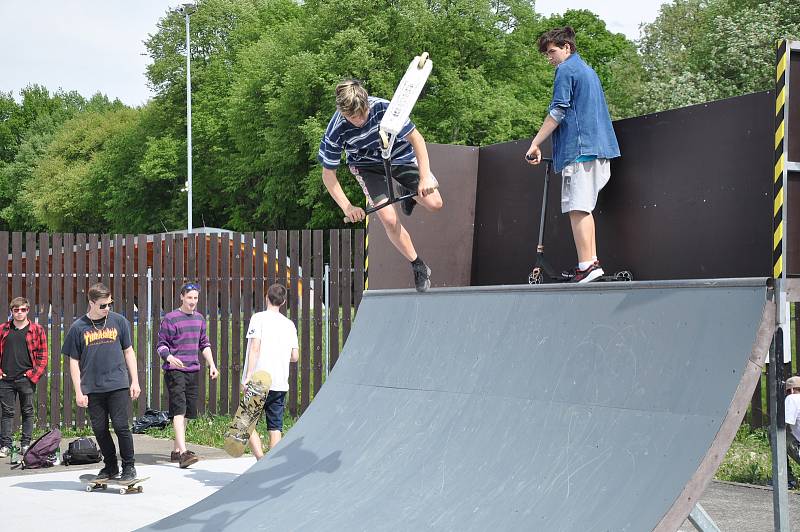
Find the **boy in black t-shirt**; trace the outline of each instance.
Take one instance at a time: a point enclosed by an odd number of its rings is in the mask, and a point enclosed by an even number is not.
[[[128,423],[132,398],[136,399],[141,392],[138,380],[136,356],[132,347],[130,325],[126,318],[110,310],[112,302],[110,290],[101,283],[91,286],[88,292],[89,306],[87,314],[74,322],[66,336],[61,352],[70,358],[69,367],[78,407],[87,408],[93,431],[104,457],[105,465],[98,475],[98,479],[115,478],[119,473],[116,451],[109,429],[109,416],[118,439],[122,464],[121,480],[132,480],[136,478],[133,438]]]

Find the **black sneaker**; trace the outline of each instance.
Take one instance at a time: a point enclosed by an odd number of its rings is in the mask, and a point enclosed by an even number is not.
[[[116,478],[119,474],[119,468],[116,466],[111,466],[107,465],[103,468],[102,468],[96,477],[96,480],[102,480]]]
[[[601,266],[599,261],[596,261],[584,270],[576,269],[574,275],[569,282],[580,283],[587,283],[595,280],[604,275],[604,271]]]
[[[401,206],[401,210],[405,216],[409,216],[411,215],[416,205],[416,202],[413,197],[409,197],[404,199],[400,202]],[[402,185],[398,184],[398,195],[403,196],[414,193],[414,191]]]
[[[412,264],[412,268],[414,276],[415,285],[417,292],[426,292],[430,287],[430,278],[431,270],[425,263],[420,261],[419,265]]]
[[[569,270],[565,270],[561,272],[561,277],[564,282],[572,282],[572,280],[575,276],[577,271],[577,268],[573,268]]]
[[[123,470],[119,480],[125,482],[135,480],[137,477],[137,473],[135,467],[131,465],[132,466],[123,466]]]

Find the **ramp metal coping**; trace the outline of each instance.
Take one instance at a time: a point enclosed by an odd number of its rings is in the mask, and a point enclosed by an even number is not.
[[[636,281],[596,282],[582,284],[574,283],[547,283],[535,285],[522,284],[518,285],[504,285],[434,288],[425,293],[419,293],[413,289],[390,289],[368,290],[363,292],[363,297],[380,297],[395,296],[405,294],[414,294],[420,297],[427,297],[438,293],[517,292],[602,292],[618,290],[657,289],[733,288],[773,286],[773,279],[765,277],[749,278],[694,279],[682,280]]]

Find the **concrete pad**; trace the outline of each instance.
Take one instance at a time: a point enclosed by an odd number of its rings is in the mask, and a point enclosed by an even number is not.
[[[233,459],[203,460],[187,469],[180,469],[177,464],[137,465],[138,477],[151,477],[142,484],[143,493],[121,495],[110,487],[105,491],[85,492],[86,485],[77,478],[88,471],[72,467],[65,471],[0,477],[0,491],[2,495],[2,530],[27,530],[44,525],[57,528],[59,532],[128,531],[139,528],[183,509],[216,492],[257,462],[251,457]],[[92,469],[99,470],[96,464]]]

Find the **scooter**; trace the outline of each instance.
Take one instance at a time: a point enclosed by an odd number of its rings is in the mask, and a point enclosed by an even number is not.
[[[552,158],[542,158],[542,161],[546,163],[546,168],[544,180],[542,201],[536,259],[532,270],[528,277],[528,284],[540,284],[550,282],[570,282],[570,277],[554,270],[545,257],[543,240],[545,229],[547,213],[547,204],[549,184],[553,169],[553,162]],[[632,281],[633,277],[630,271],[626,270],[616,272],[612,275],[605,275],[600,277],[595,281]],[[526,156],[526,159],[532,160],[532,157]]]

